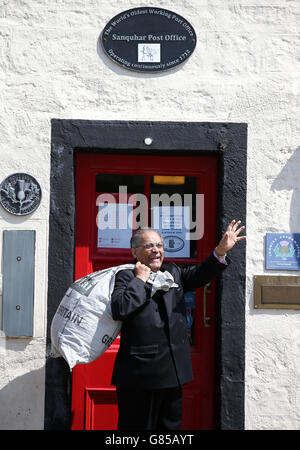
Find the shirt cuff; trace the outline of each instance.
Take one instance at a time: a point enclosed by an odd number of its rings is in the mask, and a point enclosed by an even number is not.
[[[213,252],[214,256],[218,259],[220,263],[227,265],[228,265],[226,261],[226,255],[225,255],[221,257],[217,256],[217,253],[216,255],[215,249]]]

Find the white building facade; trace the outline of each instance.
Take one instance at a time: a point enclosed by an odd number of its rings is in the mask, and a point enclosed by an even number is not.
[[[265,265],[265,237],[267,233],[300,233],[300,114],[299,77],[300,65],[299,42],[300,5],[297,0],[230,0],[226,2],[220,0],[156,1],[152,6],[174,11],[187,19],[193,26],[197,35],[197,46],[187,62],[171,71],[154,74],[135,73],[119,67],[104,54],[99,43],[101,32],[110,19],[121,12],[132,8],[149,6],[147,2],[128,1],[103,3],[99,0],[9,1],[3,0],[0,9],[0,156],[0,182],[13,173],[28,173],[38,180],[42,190],[41,205],[31,214],[22,217],[11,214],[1,207],[0,214],[1,289],[3,281],[3,237],[5,231],[35,230],[33,334],[30,338],[7,336],[3,330],[0,339],[0,429],[45,429],[46,361],[50,358],[46,332],[50,317],[47,313],[48,291],[49,222],[51,194],[51,120],[58,120],[210,123],[247,124],[246,268],[244,314],[244,428],[249,430],[270,429],[300,429],[300,375],[299,362],[300,312],[288,309],[254,309],[254,275],[300,276],[300,271],[266,270]]]

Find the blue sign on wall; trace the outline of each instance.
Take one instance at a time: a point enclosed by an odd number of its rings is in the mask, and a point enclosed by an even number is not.
[[[300,233],[295,233],[291,234],[287,233],[266,233],[266,269],[289,270],[300,270]]]

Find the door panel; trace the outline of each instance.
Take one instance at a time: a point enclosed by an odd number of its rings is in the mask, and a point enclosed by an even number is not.
[[[108,389],[94,388],[92,389],[85,389],[85,400],[86,404],[85,409],[85,430],[106,430],[110,428],[117,429],[117,417],[116,413],[117,401],[116,390],[112,388]]]
[[[135,225],[143,218],[149,226],[154,219],[165,220],[164,212],[156,202],[158,196],[164,194],[185,206],[185,200],[191,200],[192,213],[186,221],[191,223],[197,221],[197,229],[204,228],[199,239],[184,243],[184,253],[176,247],[177,237],[181,235],[173,227],[171,236],[168,229],[162,231],[168,246],[165,256],[165,261],[173,261],[177,264],[198,263],[209,255],[216,245],[216,219],[217,161],[216,157],[121,155],[76,153],[76,230],[75,279],[100,269],[133,261],[129,248],[119,247],[124,237],[128,238],[132,231],[118,229],[113,233],[99,230],[107,220],[112,220],[118,227],[123,216],[117,212],[123,210],[132,213],[129,223]],[[186,294],[187,318],[190,329],[190,338],[194,381],[183,387],[183,429],[213,429],[214,373],[214,337],[215,285],[213,281],[209,290],[202,288]],[[99,358],[91,364],[76,366],[73,371],[72,396],[72,429],[117,429],[117,407],[115,391],[110,382],[114,360],[119,347],[119,335],[109,349]],[[168,222],[175,222],[180,216],[176,216],[176,212],[190,211],[185,209],[172,210],[174,214]],[[102,194],[111,194],[106,204],[102,202],[103,198]],[[197,200],[202,217],[196,215]],[[126,186],[126,190],[120,190],[120,186]],[[143,199],[145,208],[140,207]],[[209,317],[205,323],[204,314]],[[206,306],[202,301],[206,297]],[[102,214],[106,207],[106,215]]]

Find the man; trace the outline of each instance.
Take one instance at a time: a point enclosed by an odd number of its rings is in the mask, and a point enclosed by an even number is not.
[[[163,240],[157,232],[151,229],[139,229],[131,238],[131,251],[136,261],[135,270],[123,270],[116,275],[115,286],[111,299],[111,308],[113,319],[122,321],[121,340],[113,371],[112,384],[116,386],[118,399],[119,415],[118,430],[179,430],[181,425],[182,399],[181,386],[191,381],[193,377],[186,318],[184,292],[203,286],[222,272],[230,262],[226,254],[238,241],[246,237],[237,235],[246,227],[240,227],[240,222],[232,221],[215,250],[206,260],[197,265],[191,265],[184,268],[172,263],[163,264],[164,252]]]

